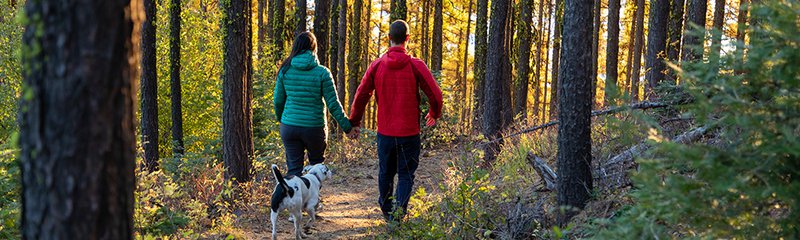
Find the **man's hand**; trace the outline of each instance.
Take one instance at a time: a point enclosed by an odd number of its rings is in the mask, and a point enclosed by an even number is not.
[[[427,121],[426,122],[426,126],[430,127],[435,125],[436,123],[436,119],[432,117],[431,113],[429,112],[425,117]]]
[[[353,127],[349,133],[347,135],[348,138],[353,139],[357,139],[359,137],[360,133],[360,127]]]

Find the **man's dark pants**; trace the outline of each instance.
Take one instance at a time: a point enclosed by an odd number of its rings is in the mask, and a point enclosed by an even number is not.
[[[402,209],[403,213],[407,212],[408,205],[415,178],[414,174],[418,166],[421,144],[419,135],[407,137],[391,137],[378,134],[377,139],[377,145],[379,161],[379,197],[378,201],[385,217],[392,219],[392,212],[400,206]],[[398,175],[398,185],[393,199],[392,196],[395,175]],[[391,203],[394,198],[395,204]]]

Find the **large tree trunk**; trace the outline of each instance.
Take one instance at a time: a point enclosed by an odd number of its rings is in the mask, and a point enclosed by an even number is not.
[[[692,31],[705,29],[707,5],[707,0],[689,0],[689,4],[687,7],[686,15],[687,15],[686,19],[687,23],[685,28],[686,32],[684,35],[682,54],[682,61],[702,60],[703,55],[702,46],[703,41],[701,36],[691,33]]]
[[[643,51],[644,41],[644,14],[645,4],[644,0],[637,0],[636,14],[635,16],[636,20],[635,35],[634,49],[632,61],[630,64],[632,65],[631,74],[629,79],[630,87],[630,95],[633,102],[639,101],[639,86],[641,63],[641,56]]]
[[[306,21],[307,13],[306,9],[307,1],[305,0],[295,0],[295,26],[295,30],[294,35],[296,35],[302,32],[307,31],[307,25]]]
[[[269,20],[270,20],[273,31],[272,38],[273,36],[273,42],[275,46],[275,53],[274,55],[275,59],[283,59],[284,43],[284,34],[285,14],[285,10],[286,0],[272,0],[274,4],[270,10],[273,15]]]
[[[347,0],[340,0],[339,5],[338,36],[338,46],[337,48],[338,52],[337,57],[338,67],[337,81],[336,83],[338,91],[337,93],[340,102],[344,104],[345,95],[346,91],[345,84],[346,80],[345,78],[346,68],[345,70],[346,61],[345,57],[347,34]],[[345,106],[349,109],[351,105]]]
[[[330,10],[331,0],[315,0],[315,7],[314,30],[315,35],[317,39],[317,55],[321,65],[331,68],[328,64],[328,55],[329,41],[330,17],[331,8]]]
[[[646,62],[646,76],[647,84],[646,91],[648,99],[653,99],[658,97],[655,92],[655,90],[665,78],[664,72],[666,67],[664,56],[665,56],[667,32],[667,26],[669,18],[669,8],[670,0],[651,0],[650,14]]]
[[[681,39],[683,31],[684,0],[672,0],[670,7],[670,15],[667,30],[668,33],[666,51],[667,60],[676,62],[679,61],[681,43]],[[666,69],[666,74],[665,79],[669,84],[677,84],[677,73],[671,69]]]
[[[521,24],[517,30],[517,35],[519,43],[519,51],[517,57],[517,78],[514,95],[515,99],[514,104],[514,110],[513,115],[521,117],[524,121],[527,117],[527,109],[528,87],[530,76],[529,72],[530,68],[531,38],[532,29],[531,28],[533,5],[532,0],[520,0],[521,7],[519,24]]]
[[[354,0],[353,7],[353,19],[351,19],[350,30],[350,36],[348,58],[348,84],[348,106],[352,106],[356,91],[360,81],[360,72],[361,52],[362,24],[361,26],[363,7],[363,0]]]
[[[154,171],[158,169],[159,148],[158,119],[157,85],[156,60],[155,28],[156,8],[155,0],[143,0],[145,15],[141,30],[141,49],[142,53],[141,68],[141,122],[142,144],[144,152],[144,157],[145,165],[149,171]]]
[[[432,55],[431,56],[431,70],[435,72],[440,72],[442,69],[442,49],[443,41],[442,43],[443,27],[443,15],[442,17],[443,0],[435,0],[434,13],[434,21],[432,37],[431,48]]]
[[[487,50],[487,39],[488,17],[488,0],[477,0],[476,17],[475,44],[473,70],[473,98],[475,103],[473,109],[473,126],[476,126],[479,121],[479,116],[482,116],[483,96],[485,83],[484,79],[485,75],[486,62],[487,58],[486,54]]]
[[[596,102],[596,96],[598,77],[597,79],[599,66],[598,62],[599,54],[600,30],[601,22],[600,18],[601,12],[601,7],[600,0],[594,0],[593,22],[592,43],[592,68],[591,77],[592,81],[591,92],[592,105],[594,109]]]
[[[556,0],[556,4],[554,7],[556,8],[555,23],[553,50],[553,55],[551,59],[552,63],[552,74],[550,90],[551,90],[550,96],[549,117],[546,119],[551,119],[557,116],[558,110],[557,100],[560,93],[559,87],[561,79],[559,76],[561,48],[561,39],[563,31],[562,30],[564,18],[563,14],[564,8],[564,0]]]
[[[19,127],[19,160],[22,188],[21,231],[22,239],[133,239],[134,229],[133,224],[135,176],[135,133],[134,100],[136,76],[136,50],[132,41],[132,24],[128,0],[105,1],[42,0],[26,2],[25,10],[27,15],[41,17],[27,22],[22,39],[25,49],[37,48],[22,58],[25,97],[20,98]]]
[[[180,37],[181,27],[181,5],[180,0],[171,0],[170,11],[170,63],[171,101],[172,135],[173,153],[181,156],[184,152],[183,134],[182,101],[182,92],[180,77],[181,66],[180,62],[181,56],[180,52],[181,48],[181,41]]]
[[[250,125],[251,121],[249,111],[250,102],[248,85],[251,72],[249,61],[248,38],[248,20],[250,0],[233,1],[223,9],[226,15],[223,19],[224,37],[223,114],[223,158],[226,169],[224,178],[229,180],[234,179],[238,182],[246,182],[250,180],[252,175],[251,169],[253,156],[252,147],[252,135]]]
[[[505,51],[502,60],[502,64],[501,78],[503,81],[503,85],[502,93],[504,94],[502,98],[503,103],[502,106],[503,119],[502,128],[504,128],[512,123],[514,118],[513,111],[513,103],[512,99],[513,85],[513,67],[511,63],[511,57],[514,56],[514,35],[514,3],[509,3],[507,7],[507,18],[505,23],[506,27],[504,41],[504,47]]]
[[[560,66],[561,92],[559,99],[560,109],[559,113],[558,148],[558,182],[557,201],[559,206],[566,206],[579,209],[583,208],[590,198],[593,187],[592,183],[591,164],[592,159],[591,152],[591,90],[591,42],[586,41],[586,36],[591,34],[592,16],[592,0],[566,0],[566,6],[564,18],[564,27],[562,57]],[[559,225],[565,226],[576,212],[569,208],[557,217]]]
[[[482,133],[489,139],[495,139],[500,137],[500,132],[503,128],[505,123],[503,111],[509,111],[503,107],[503,97],[510,97],[507,92],[503,92],[505,81],[502,77],[504,61],[508,61],[506,55],[505,42],[506,32],[505,34],[508,11],[508,1],[501,0],[492,2],[492,9],[487,52],[486,71],[485,73],[484,104],[482,115],[483,120],[482,125]],[[494,161],[496,154],[502,141],[498,141],[494,144],[490,144],[486,149],[484,163],[490,163]]]
[[[711,41],[711,47],[709,55],[709,62],[712,66],[712,72],[716,73],[719,69],[719,65],[721,45],[721,41],[723,30],[723,24],[725,12],[724,13],[725,4],[725,0],[715,0],[715,5],[713,19],[713,29]]]
[[[609,0],[608,15],[608,33],[607,46],[606,67],[605,100],[607,103],[619,96],[619,89],[617,84],[618,80],[618,70],[619,48],[619,32],[620,28],[619,24],[620,4],[620,0]]]
[[[407,18],[407,5],[406,0],[391,0],[390,13],[391,11],[390,18],[390,23],[395,21],[396,20],[406,20]]]

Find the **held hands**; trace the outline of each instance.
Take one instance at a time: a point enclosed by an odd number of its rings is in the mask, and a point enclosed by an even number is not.
[[[353,127],[349,133],[347,133],[347,137],[351,139],[357,139],[359,137],[360,133],[360,127]]]
[[[436,119],[432,116],[430,112],[425,117],[427,121],[426,122],[426,126],[429,127],[434,126],[436,123]]]

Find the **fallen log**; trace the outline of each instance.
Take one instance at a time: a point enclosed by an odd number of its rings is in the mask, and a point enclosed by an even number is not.
[[[532,152],[528,152],[526,158],[529,164],[531,164],[539,175],[546,190],[551,191],[555,191],[556,189],[557,178],[557,174],[547,165],[545,161],[537,156],[535,156]]]

